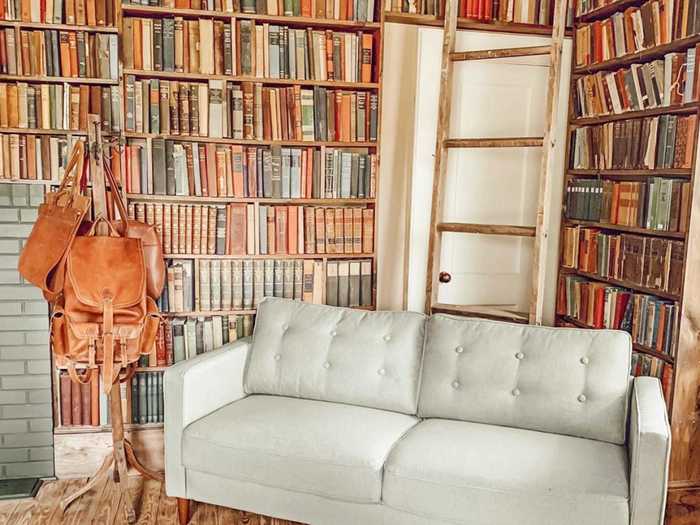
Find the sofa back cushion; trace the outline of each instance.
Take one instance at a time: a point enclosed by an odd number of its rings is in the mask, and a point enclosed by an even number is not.
[[[245,376],[245,390],[251,394],[270,394],[344,403],[411,414],[416,414],[420,368],[424,338],[425,318],[422,314],[403,312],[373,312],[331,307],[275,298],[267,298],[259,304],[256,318],[252,346]]]
[[[550,432],[600,440],[617,444],[624,444],[628,403],[631,348],[631,338],[626,332],[607,330],[589,330],[521,325],[477,319],[468,319],[445,315],[434,315],[428,320],[419,408],[420,417],[447,418]]]

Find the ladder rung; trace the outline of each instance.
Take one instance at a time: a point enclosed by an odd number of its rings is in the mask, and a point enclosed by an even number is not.
[[[484,318],[488,319],[528,324],[529,320],[528,315],[525,313],[511,311],[506,308],[497,306],[467,305],[457,305],[437,303],[432,306],[432,313],[443,313],[462,316]]]
[[[548,55],[551,51],[551,46],[547,45],[545,46],[535,46],[486,50],[455,52],[451,53],[450,57],[452,61],[458,61],[479,60],[503,58]]]
[[[523,147],[540,147],[543,143],[543,137],[506,137],[504,138],[454,138],[446,139],[443,143],[444,147],[449,148],[492,148]]]
[[[442,232],[465,233],[499,235],[530,237],[534,237],[536,231],[535,227],[511,225],[494,225],[467,223],[437,223],[437,231]]]

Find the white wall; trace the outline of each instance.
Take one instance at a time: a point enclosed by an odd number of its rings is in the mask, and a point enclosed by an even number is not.
[[[381,158],[379,285],[378,300],[380,308],[421,310],[423,305],[438,96],[442,30],[386,24],[385,41]],[[470,137],[542,135],[547,67],[547,57],[492,61],[457,65],[454,86],[452,136]],[[524,150],[453,150],[450,154],[445,220],[468,222],[533,225],[541,154],[539,148]],[[521,309],[526,308],[530,278],[531,240],[461,235],[446,235],[441,259],[453,276],[453,282],[440,290],[441,301],[467,304],[509,304]],[[545,322],[552,322],[554,309],[559,227],[571,45],[565,42],[558,129],[557,161],[552,182],[549,252],[545,293]],[[459,50],[539,45],[547,42],[540,37],[462,31],[456,44]]]

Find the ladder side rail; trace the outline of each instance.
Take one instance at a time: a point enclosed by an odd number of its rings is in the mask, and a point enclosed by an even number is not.
[[[547,84],[546,117],[543,145],[541,171],[539,180],[537,212],[535,225],[536,231],[533,253],[533,261],[529,316],[530,324],[542,324],[546,262],[549,236],[550,202],[551,184],[550,178],[553,172],[555,139],[553,133],[556,126],[556,120],[560,102],[559,97],[560,85],[562,52],[565,29],[567,4],[567,0],[555,0],[555,4],[552,39],[550,57],[550,65]]]
[[[444,27],[440,81],[440,92],[438,114],[432,195],[426,280],[425,313],[430,314],[432,304],[437,300],[437,275],[439,271],[439,263],[441,247],[441,235],[437,230],[437,224],[442,215],[443,203],[443,187],[447,169],[447,149],[444,142],[449,136],[449,129],[451,110],[453,61],[450,56],[454,51],[455,45],[458,7],[457,0],[445,0],[445,23]]]

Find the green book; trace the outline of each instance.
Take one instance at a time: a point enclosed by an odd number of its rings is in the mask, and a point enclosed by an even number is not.
[[[166,190],[169,186],[166,181],[166,141],[163,139],[152,139],[152,154],[153,184],[153,193],[157,195],[166,195]],[[174,172],[173,174],[173,186],[174,184]],[[174,186],[173,191],[171,194],[174,194]]]
[[[148,407],[147,406],[147,384],[146,373],[137,374],[139,387],[138,394],[138,405],[139,423],[144,424],[147,422]]]

